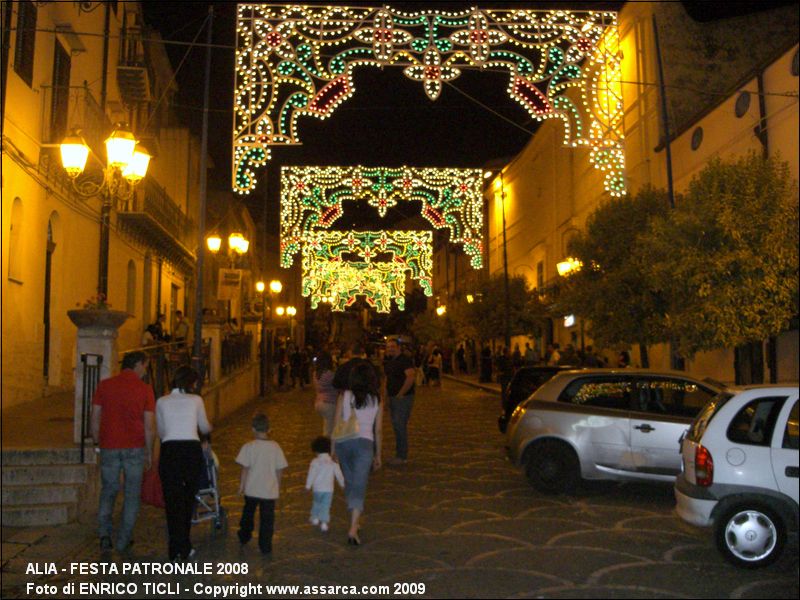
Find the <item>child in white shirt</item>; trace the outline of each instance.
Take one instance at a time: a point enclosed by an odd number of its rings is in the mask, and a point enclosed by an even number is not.
[[[306,482],[306,490],[313,490],[313,502],[311,510],[310,523],[315,526],[319,525],[322,532],[328,531],[330,518],[330,507],[332,502],[334,487],[334,478],[339,484],[344,489],[344,480],[342,472],[338,464],[330,457],[331,445],[330,437],[318,436],[311,444],[312,451],[316,453],[316,458],[311,461]]]

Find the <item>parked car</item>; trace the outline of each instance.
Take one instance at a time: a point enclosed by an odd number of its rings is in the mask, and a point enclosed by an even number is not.
[[[506,433],[507,425],[514,410],[521,402],[525,400],[537,389],[557,373],[574,368],[565,366],[532,366],[519,368],[509,383],[501,393],[501,414],[498,418],[498,427],[501,433]]]
[[[507,441],[509,457],[516,466],[524,466],[527,477],[534,487],[545,493],[570,492],[583,479],[639,480],[672,482],[680,471],[679,440],[701,408],[721,390],[716,386],[676,372],[660,372],[643,369],[585,369],[564,371],[555,375],[514,410],[508,426]]]
[[[687,522],[700,526],[713,526],[715,542],[722,555],[734,565],[752,568],[766,566],[778,558],[783,549],[788,531],[796,532],[798,527],[798,431],[800,421],[798,415],[798,386],[768,386],[748,387],[720,394],[705,407],[691,426],[681,445],[683,471],[674,484],[678,514]]]

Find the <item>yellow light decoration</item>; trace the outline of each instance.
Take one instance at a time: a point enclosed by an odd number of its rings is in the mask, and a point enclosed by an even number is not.
[[[421,202],[421,215],[436,229],[449,229],[451,243],[462,245],[474,268],[482,268],[483,241],[482,237],[483,219],[482,171],[478,169],[387,167],[308,167],[283,167],[281,171],[281,238],[280,242],[281,266],[288,269],[292,264],[294,255],[302,250],[305,232],[330,228],[343,214],[343,201],[365,200],[383,216],[389,208],[400,202]]]
[[[620,55],[616,13],[589,11],[483,10],[476,8],[455,12],[428,10],[408,14],[390,7],[360,8],[342,6],[242,4],[238,5],[233,147],[233,190],[249,194],[257,185],[254,169],[269,160],[271,146],[299,144],[298,121],[303,115],[325,120],[356,91],[352,71],[361,66],[380,68],[398,65],[409,79],[421,82],[425,93],[432,101],[440,95],[444,83],[458,78],[464,69],[504,69],[509,75],[508,92],[537,122],[557,117],[565,124],[564,145],[589,148],[591,165],[605,172],[604,188],[613,196],[625,194],[621,99],[618,93]],[[574,102],[572,90],[579,90],[580,100]]]
[[[282,283],[278,280],[272,280],[270,283],[270,290],[273,294],[277,294],[281,292],[282,290]]]

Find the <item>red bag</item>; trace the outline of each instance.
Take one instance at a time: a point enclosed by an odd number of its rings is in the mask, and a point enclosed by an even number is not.
[[[141,502],[160,508],[164,508],[165,504],[161,482],[158,469],[158,461],[154,460],[150,469],[145,471],[143,475],[141,490]]]

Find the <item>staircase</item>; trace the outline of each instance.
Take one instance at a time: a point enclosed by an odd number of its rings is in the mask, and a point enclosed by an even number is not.
[[[58,525],[72,522],[85,513],[96,509],[99,477],[95,463],[95,453],[91,447],[85,450],[86,464],[80,464],[80,450],[76,448],[44,449],[3,449],[2,454],[2,526],[24,527]]]

